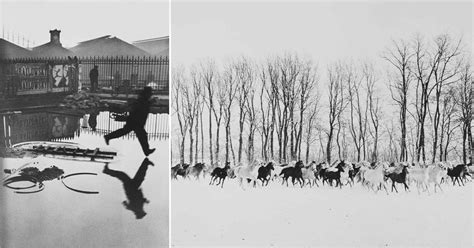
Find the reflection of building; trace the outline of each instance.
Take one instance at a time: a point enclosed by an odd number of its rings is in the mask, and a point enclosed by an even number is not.
[[[8,147],[14,144],[29,141],[51,141],[61,139],[65,139],[74,138],[77,130],[79,130],[79,117],[75,116],[69,116],[43,112],[40,113],[5,114],[0,115],[1,124],[0,126],[2,134],[0,136],[0,146],[4,147]]]

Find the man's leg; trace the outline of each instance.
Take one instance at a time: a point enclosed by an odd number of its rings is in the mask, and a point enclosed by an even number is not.
[[[141,185],[145,178],[146,173],[148,168],[148,165],[153,165],[153,163],[146,158],[145,158],[140,166],[133,179],[132,180],[134,184],[137,188]]]
[[[103,173],[116,178],[120,180],[121,181],[125,184],[133,180],[125,173],[121,171],[112,170],[108,168],[108,165],[105,165],[103,171]]]
[[[134,130],[139,141],[141,145],[143,151],[146,156],[147,156],[153,152],[154,152],[155,149],[149,149],[149,145],[146,131],[145,130],[143,127],[137,127],[139,128],[135,128]]]
[[[129,133],[131,130],[126,124],[124,127],[108,134],[104,136],[105,139],[108,146],[109,139],[110,140],[116,138],[121,137]]]

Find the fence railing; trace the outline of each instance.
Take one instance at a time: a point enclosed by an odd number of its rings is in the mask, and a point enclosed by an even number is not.
[[[61,57],[41,58],[24,58],[0,60],[0,95],[7,96],[14,96],[28,94],[38,94],[50,92],[72,92],[82,89],[90,89],[91,85],[89,75],[91,69],[96,65],[98,66],[98,90],[115,94],[128,94],[136,92],[146,86],[151,86],[155,94],[168,94],[169,90],[169,61],[167,57],[139,57],[117,56],[115,57],[93,57],[65,58]]]
[[[77,90],[77,62],[71,58],[50,57],[52,58],[24,58],[0,60],[0,95],[9,97],[21,95],[38,94],[53,92],[71,92]]]
[[[168,94],[169,90],[169,60],[165,57],[136,57],[121,56],[117,57],[91,57],[79,58],[79,80],[81,88],[91,88],[91,83],[89,74],[94,65],[98,65],[98,90],[101,91],[116,93],[132,93],[143,88],[145,86],[151,86],[155,93],[162,94]]]

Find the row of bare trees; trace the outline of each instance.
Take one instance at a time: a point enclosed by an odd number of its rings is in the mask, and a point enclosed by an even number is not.
[[[472,163],[472,136],[471,132],[473,91],[471,66],[468,58],[463,50],[461,39],[455,41],[448,35],[439,35],[430,42],[418,35],[413,40],[407,40],[393,41],[392,47],[385,52],[384,59],[390,64],[392,73],[389,78],[392,97],[399,109],[399,119],[401,134],[399,160],[406,161],[409,156],[407,125],[408,125],[410,115],[416,128],[412,144],[412,161],[427,161],[426,148],[428,144],[427,139],[427,134],[431,134],[431,162],[438,160],[442,161],[447,160],[454,132],[461,126],[463,136],[461,141],[463,145],[462,152],[462,159],[465,164],[469,156]]]
[[[202,61],[188,68],[174,68],[172,89],[173,123],[178,123],[173,137],[178,137],[180,163],[204,161],[214,164],[219,161],[242,163],[256,159],[284,161],[297,160],[321,160],[348,159],[352,160],[427,161],[427,151],[431,161],[462,157],[465,163],[473,154],[472,129],[473,85],[471,67],[467,60],[461,41],[453,41],[449,35],[441,35],[429,42],[417,35],[413,40],[394,41],[382,56],[386,62],[382,71],[369,62],[339,62],[327,65],[326,74],[321,72],[313,60],[291,53],[271,57],[258,62],[247,57],[240,57],[221,65],[210,59]],[[225,148],[223,153],[220,149],[223,141]],[[187,152],[189,159],[185,161]]]

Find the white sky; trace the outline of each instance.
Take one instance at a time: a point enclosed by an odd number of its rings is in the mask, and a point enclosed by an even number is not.
[[[1,23],[0,28],[4,27],[6,32],[15,32],[15,44],[16,42],[16,34],[20,34],[20,45],[22,36],[36,42],[36,46],[50,41],[49,30],[56,29],[61,29],[61,41],[64,47],[74,46],[78,42],[106,35],[112,35],[128,42],[144,39],[159,37],[169,35],[169,2],[164,0],[146,1],[86,1],[82,0],[68,1],[10,1],[0,0]]]
[[[225,58],[243,54],[258,58],[285,51],[296,51],[310,56],[320,63],[326,64],[333,61],[346,58],[359,59],[371,58],[378,59],[381,52],[389,45],[392,38],[412,38],[417,31],[427,37],[446,32],[456,37],[463,36],[467,45],[472,44],[472,2],[437,2],[433,3],[425,2],[387,2],[383,3],[369,2],[300,2],[268,1],[256,3],[250,2],[236,2],[226,1],[226,3],[193,1],[191,2],[179,1],[173,3],[171,9],[171,25],[173,37],[172,46],[172,64],[188,64],[204,57],[211,57],[219,61]]]

